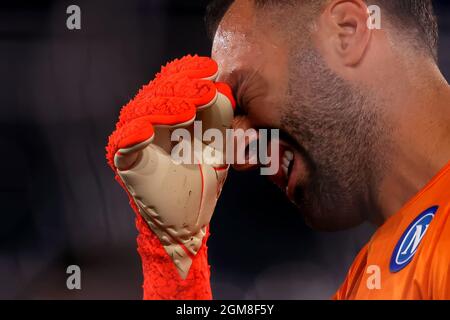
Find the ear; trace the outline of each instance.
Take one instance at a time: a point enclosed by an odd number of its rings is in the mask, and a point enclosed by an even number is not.
[[[360,63],[368,46],[373,31],[368,27],[369,11],[363,0],[333,0],[327,5],[319,18],[317,32],[317,36],[321,46],[324,50],[326,55],[330,55],[334,61],[345,66],[354,66]]]

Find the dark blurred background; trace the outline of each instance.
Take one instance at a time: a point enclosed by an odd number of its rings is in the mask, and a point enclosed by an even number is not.
[[[37,1],[2,1],[0,5],[0,166],[3,175],[0,184],[0,299],[142,299],[140,260],[136,251],[134,216],[125,194],[114,180],[104,158],[104,149],[109,133],[113,130],[120,107],[132,97],[140,86],[152,79],[162,63],[190,52],[209,55],[210,45],[204,28],[203,17],[206,1],[145,0],[101,1],[94,0],[60,1],[41,0]],[[349,231],[330,234],[313,232],[305,226],[301,217],[278,190],[256,172],[241,174],[231,172],[212,222],[209,249],[214,297],[219,299],[328,299],[342,281],[354,257],[373,232],[373,227],[366,225]],[[448,1],[435,1],[440,23],[440,65],[448,79],[450,73],[450,6]],[[82,30],[71,31],[66,28],[66,8],[73,3],[81,7]],[[80,265],[82,290],[66,289],[66,267],[72,264]]]

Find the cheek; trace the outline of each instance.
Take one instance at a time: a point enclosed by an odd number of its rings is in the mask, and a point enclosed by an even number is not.
[[[232,127],[234,130],[241,129],[246,130],[252,127],[251,121],[250,121],[248,117],[244,116],[237,116],[233,119],[232,123]]]
[[[277,72],[272,72],[270,76],[268,74],[267,82],[265,89],[264,95],[260,96],[263,98],[254,101],[255,105],[254,109],[257,114],[258,120],[267,123],[271,127],[280,128],[282,115],[286,113],[287,105],[286,103],[287,99],[287,78],[278,68]]]
[[[286,110],[286,95],[284,95],[284,88],[275,86],[273,89],[269,87],[267,90],[266,96],[260,99],[256,99],[252,102],[254,103],[251,109],[254,114],[255,119],[269,127],[280,128],[282,115],[286,113],[285,108]]]
[[[266,102],[254,105],[251,112],[249,112],[248,117],[252,121],[253,126],[257,127],[268,128],[280,128],[280,124],[281,115],[279,106],[277,105],[275,101],[269,102],[271,101],[266,101]]]

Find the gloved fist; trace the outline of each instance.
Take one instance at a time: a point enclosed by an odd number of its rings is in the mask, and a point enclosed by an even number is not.
[[[194,121],[202,120],[203,131],[213,127],[224,131],[231,126],[235,104],[230,88],[224,83],[213,83],[218,73],[218,65],[209,58],[194,56],[187,56],[166,65],[152,82],[142,88],[133,100],[123,107],[115,130],[110,137],[107,149],[107,158],[110,166],[117,174],[121,183],[126,189],[138,212],[158,238],[175,265],[182,279],[186,279],[194,258],[201,246],[229,167],[224,164],[176,164],[170,156],[175,143],[171,141],[172,131],[178,128],[191,129]],[[203,148],[207,145],[202,142]]]

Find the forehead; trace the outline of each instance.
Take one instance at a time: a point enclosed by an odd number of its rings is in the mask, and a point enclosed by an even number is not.
[[[224,16],[217,29],[214,39],[212,49],[212,56],[219,64],[222,70],[226,68],[232,60],[241,61],[247,58],[252,51],[258,50],[259,44],[255,36],[256,19],[254,7],[250,1],[238,1],[240,0],[234,2]]]
[[[283,45],[279,36],[270,25],[270,19],[265,19],[262,13],[255,8],[253,0],[236,0],[231,6],[220,23],[214,38],[212,50],[212,58],[218,62],[220,68],[221,74],[232,74],[234,71],[244,69],[259,69],[276,55],[281,53]],[[263,20],[269,23],[262,23]]]

